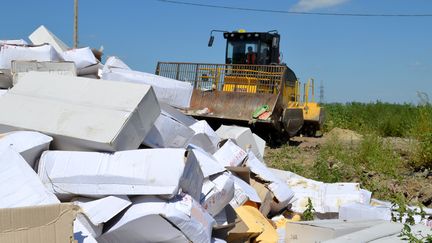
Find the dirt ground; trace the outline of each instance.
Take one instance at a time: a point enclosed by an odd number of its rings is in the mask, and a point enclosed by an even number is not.
[[[294,163],[303,166],[305,169],[313,167],[322,147],[328,140],[336,138],[341,144],[349,146],[355,146],[360,143],[362,139],[362,135],[350,130],[336,128],[320,137],[297,137],[291,138],[289,147],[284,147],[272,149],[266,147],[266,157],[282,160],[286,163]],[[426,169],[421,171],[415,171],[408,169],[401,170],[399,178],[389,179],[383,180],[379,173],[372,171],[367,172],[371,180],[379,181],[381,187],[386,187],[390,192],[403,194],[409,202],[414,204],[419,202],[428,207],[432,207],[432,171]],[[415,141],[403,138],[391,137],[382,139],[389,144],[396,154],[402,158],[407,163],[408,163],[411,146]]]

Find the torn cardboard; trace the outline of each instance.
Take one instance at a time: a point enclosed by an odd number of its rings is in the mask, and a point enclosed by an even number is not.
[[[233,199],[230,201],[230,205],[234,208],[240,207],[240,206],[244,205],[247,201],[251,201],[254,202],[258,204],[262,204],[262,202],[256,190],[250,185],[241,179],[235,176],[233,176],[234,181],[234,185],[235,191]],[[267,214],[264,215],[267,215],[270,210],[270,208],[268,208]],[[268,200],[272,200],[271,196]]]
[[[81,197],[73,199],[74,204],[78,205],[82,210],[82,214],[79,214],[77,218],[82,227],[84,227],[87,235],[90,235],[94,238],[96,238],[102,234],[103,225],[130,205],[131,203],[127,196],[109,196],[104,198],[93,200],[95,199],[85,198]]]
[[[278,170],[274,169],[270,169],[271,172],[289,186],[294,191],[294,195],[292,210],[299,213],[303,212],[306,208],[309,197],[317,213],[338,213],[340,206],[347,204],[356,203],[369,204],[371,195],[370,191],[362,190],[358,183],[325,183],[305,178],[291,172]]]
[[[261,214],[257,209],[251,206],[245,205],[246,206],[241,206],[235,209],[235,210],[238,215],[249,229],[247,232],[251,231],[252,232],[259,232],[259,234],[254,240],[254,242],[273,243],[278,242],[278,235],[274,227],[269,223],[268,219]]]
[[[194,242],[210,242],[212,232],[212,228],[215,223],[214,219],[189,195],[183,194],[177,196],[169,201],[165,201],[159,198],[151,196],[142,196],[136,197],[132,200],[133,204],[126,210],[124,214],[118,217],[113,224],[102,236],[98,238],[98,242]]]
[[[257,158],[255,156],[253,152],[249,150],[248,154],[248,158],[245,164],[250,167],[251,171],[260,179],[266,182],[266,187],[272,192],[274,196],[274,200],[272,200],[271,205],[271,212],[276,213],[284,209],[290,204],[291,200],[294,196],[294,192],[280,179],[274,175],[266,165]]]
[[[2,222],[0,225],[0,242],[40,243],[55,242],[74,243],[73,226],[73,222],[79,209],[78,207],[71,204],[54,204],[41,206],[16,208],[4,208],[0,209],[0,221]]]

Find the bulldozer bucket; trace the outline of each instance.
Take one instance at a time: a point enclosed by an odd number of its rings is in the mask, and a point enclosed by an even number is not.
[[[253,114],[256,109],[264,105],[268,105],[268,112],[273,113],[277,103],[277,96],[271,94],[261,93],[262,94],[248,93],[227,92],[219,91],[206,91],[194,90],[191,103],[191,108],[186,112],[191,115],[205,116],[210,117],[223,119],[244,121],[249,123],[253,122]]]

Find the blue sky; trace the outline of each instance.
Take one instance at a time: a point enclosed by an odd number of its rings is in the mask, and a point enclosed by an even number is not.
[[[211,29],[261,31],[277,29],[281,35],[281,50],[285,61],[295,72],[302,81],[312,77],[319,83],[323,82],[326,102],[345,102],[354,101],[367,102],[379,100],[386,102],[408,102],[417,103],[417,91],[427,92],[432,100],[432,17],[407,18],[359,17],[341,17],[279,14],[237,11],[170,4],[152,0],[126,0],[120,1],[100,0],[86,1],[80,0],[79,37],[80,45],[95,47],[104,46],[105,55],[117,55],[134,69],[153,73],[158,60],[173,61],[224,63],[225,42],[221,35],[217,36],[213,48],[207,48],[209,33]],[[2,1],[2,6],[0,39],[25,38],[42,23],[65,42],[71,45],[73,33],[73,0],[47,1]],[[191,2],[252,8],[317,12],[331,12],[405,14],[432,13],[432,1],[428,0],[276,0],[271,1],[253,0],[211,0],[207,1],[185,0]]]

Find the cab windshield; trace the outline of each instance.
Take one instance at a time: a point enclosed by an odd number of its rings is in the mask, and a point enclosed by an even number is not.
[[[227,57],[226,63],[229,64],[258,64],[258,54],[259,42],[257,41],[233,40],[228,42],[227,51]]]

